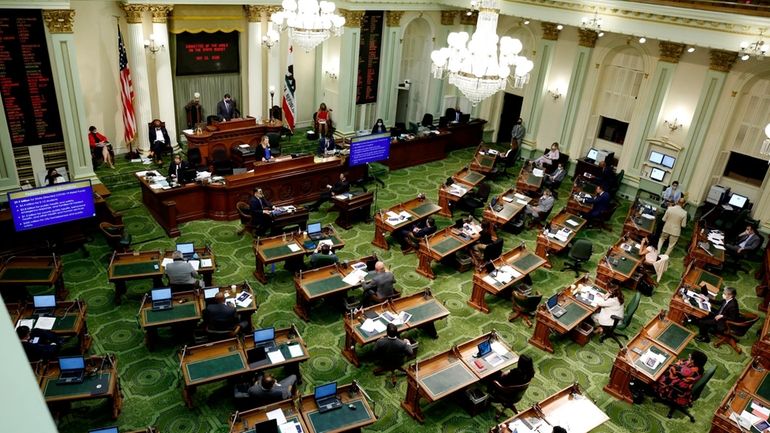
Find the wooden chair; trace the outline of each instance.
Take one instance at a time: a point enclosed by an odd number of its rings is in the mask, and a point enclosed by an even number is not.
[[[542,299],[542,294],[536,292],[536,293],[528,295],[514,289],[513,294],[513,313],[509,315],[508,321],[512,322],[521,317],[529,328],[532,326],[531,318],[535,316],[535,313]]]
[[[620,342],[620,338],[628,338],[626,335],[617,333],[616,330],[624,330],[629,326],[638,307],[640,302],[641,294],[637,291],[631,300],[626,306],[624,312],[624,316],[622,319],[616,315],[611,316],[613,323],[610,327],[603,327],[603,332],[600,339],[600,343],[602,343],[607,339],[613,339],[621,348],[624,345]]]
[[[249,204],[240,200],[236,205],[242,227],[237,232],[238,235],[242,235],[247,230],[253,237],[254,231],[254,227],[252,223],[252,217]]]
[[[725,321],[726,329],[718,336],[718,340],[714,344],[715,347],[719,347],[723,344],[728,343],[738,354],[742,353],[742,349],[737,344],[739,338],[745,335],[750,328],[759,320],[759,315],[752,313],[746,312],[741,314],[741,318],[736,321]]]
[[[691,390],[691,402],[686,406],[681,406],[670,400],[662,400],[662,402],[668,406],[669,410],[667,414],[667,418],[671,419],[675,411],[679,411],[685,414],[689,419],[691,423],[695,423],[695,419],[689,411],[693,403],[699,399],[704,389],[715,373],[716,369],[716,366],[712,366],[706,369],[703,375],[693,386]]]
[[[515,415],[519,413],[515,405],[521,401],[529,386],[530,382],[523,384],[507,386],[500,384],[498,380],[493,380],[491,385],[488,389],[493,402],[501,403],[503,410],[496,410],[495,418],[498,420],[505,415],[505,409],[511,409]]]
[[[212,329],[205,325],[204,329],[205,333],[209,342],[219,341],[225,339],[234,338],[238,336],[241,330],[240,324],[235,326],[235,327],[229,330],[218,330]]]
[[[120,225],[112,224],[108,222],[100,222],[99,227],[105,238],[109,246],[115,251],[122,253],[130,251],[130,247],[132,240],[132,235],[125,233],[125,225]]]

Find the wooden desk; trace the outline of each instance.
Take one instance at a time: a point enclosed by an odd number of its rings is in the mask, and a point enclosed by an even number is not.
[[[58,361],[50,361],[38,371],[38,379],[41,390],[51,413],[58,415],[68,410],[69,406],[72,402],[97,399],[107,399],[110,403],[112,410],[112,418],[117,419],[121,411],[123,398],[118,376],[117,361],[115,355],[108,355],[92,356],[86,359],[86,375],[83,382],[78,384],[57,385],[57,380],[60,373]]]
[[[470,165],[470,169],[476,172],[486,175],[492,173],[498,158],[499,153],[495,152],[489,154],[489,148],[482,143],[480,143]]]
[[[514,364],[518,361],[519,356],[508,347],[505,342],[498,338],[496,332],[492,331],[446,351],[422,360],[418,361],[407,369],[407,390],[405,399],[400,405],[411,416],[420,422],[425,421],[420,405],[420,399],[424,398],[430,403],[440,400]],[[501,357],[494,352],[482,358],[473,357],[478,351],[477,344],[489,339],[506,351]],[[499,365],[492,366],[489,361],[494,359],[503,360]],[[482,369],[475,365],[476,360],[482,364]]]
[[[309,431],[304,419],[292,399],[288,399],[276,403],[242,412],[238,411],[231,415],[228,423],[230,427],[229,433],[254,433],[253,427],[257,424],[268,420],[267,413],[280,408],[286,419],[287,423],[294,423],[299,424],[303,432]]]
[[[759,279],[760,283],[755,288],[757,295],[762,297],[762,300],[758,306],[759,310],[766,312],[770,303],[770,243],[768,243],[765,248],[764,254],[758,270],[755,274],[755,278]]]
[[[650,238],[656,233],[657,217],[656,218],[657,207],[653,204],[637,197],[630,207],[626,218],[624,222],[623,233],[630,233],[640,238],[646,237]]]
[[[375,227],[374,237],[372,244],[383,249],[388,250],[389,246],[385,238],[385,234],[401,229],[409,225],[417,223],[438,212],[442,209],[427,199],[414,198],[385,210],[382,210],[374,215]],[[387,221],[387,212],[399,213],[404,211],[411,215],[411,218],[402,221],[391,223]]]
[[[309,217],[309,210],[303,206],[296,206],[294,211],[277,213],[273,212],[272,216],[271,235],[279,235],[283,233],[285,227],[296,225],[298,226],[300,230],[306,230]]]
[[[449,147],[453,137],[453,133],[448,131],[434,131],[437,133],[431,133],[425,136],[417,137],[410,139],[395,139],[391,141],[390,151],[388,159],[382,162],[391,170],[394,170],[424,164],[430,162],[444,159],[446,155],[446,148]]]
[[[204,164],[211,164],[214,151],[225,151],[227,158],[231,158],[231,147],[243,144],[248,144],[254,148],[260,143],[262,136],[270,132],[280,132],[282,126],[280,120],[265,124],[258,123],[254,117],[240,119],[233,119],[227,122],[218,122],[208,126],[199,134],[184,133],[188,143],[188,148],[199,149]]]
[[[403,311],[413,315],[407,323],[399,325],[398,329],[400,333],[414,329],[423,329],[434,338],[438,337],[435,326],[435,322],[448,316],[449,312],[447,308],[426,289],[422,292],[418,292],[408,296],[390,300],[358,311],[353,318],[346,314],[344,318],[345,338],[345,343],[342,349],[343,356],[356,367],[361,366],[356,350],[356,344],[363,346],[375,342],[387,334],[383,332],[375,332],[369,333],[361,329],[366,318],[365,313],[372,312],[379,315],[387,311],[395,315]],[[386,325],[386,320],[381,318],[375,319]]]
[[[758,356],[766,360],[770,360],[770,315],[766,315],[760,335],[756,342],[752,345],[751,354],[754,358]]]
[[[554,348],[550,339],[551,334],[560,335],[569,334],[572,340],[583,346],[590,340],[590,334],[587,338],[577,332],[576,328],[600,308],[577,299],[575,289],[584,286],[588,286],[601,293],[605,293],[604,289],[598,286],[589,276],[585,275],[563,290],[559,296],[559,304],[567,312],[558,318],[554,317],[543,302],[538,308],[536,315],[536,323],[532,337],[527,341],[534,346],[549,353],[554,353]]]
[[[323,413],[319,412],[313,394],[303,395],[300,400],[300,411],[307,427],[306,433],[328,433],[359,432],[363,428],[375,423],[377,418],[368,402],[368,398],[356,383],[338,386],[337,391],[337,396],[343,404],[341,408]]]
[[[274,342],[276,351],[280,351],[283,360],[274,362],[268,357],[260,361],[249,363],[248,367],[251,372],[259,372],[275,368],[283,368],[286,373],[296,375],[298,384],[301,384],[303,380],[300,370],[300,363],[307,361],[310,358],[307,346],[296,327],[292,323],[291,327],[275,329],[275,337]],[[247,336],[244,340],[243,345],[243,349],[247,352],[255,348],[254,339]],[[301,349],[302,353],[293,357],[290,351],[290,346]]]
[[[551,219],[550,226],[554,234],[542,229],[538,234],[536,245],[536,254],[547,261],[543,266],[550,269],[552,265],[549,260],[548,256],[552,253],[557,254],[564,250],[572,241],[580,230],[588,222],[583,218],[564,209]],[[556,238],[555,233],[563,229],[569,229],[570,233],[563,241]]]
[[[756,359],[750,361],[716,410],[712,422],[710,433],[743,433],[747,431],[739,428],[735,421],[729,419],[732,413],[741,414],[754,401],[765,407],[770,407],[770,380],[768,380],[767,359],[762,360]],[[752,432],[757,431],[752,428]]]
[[[695,334],[678,324],[665,318],[661,319],[662,310],[661,314],[655,315],[636,336],[631,339],[627,345],[620,350],[614,362],[610,375],[609,383],[603,388],[605,392],[620,400],[631,404],[633,400],[629,385],[631,380],[638,380],[649,385],[654,384],[684,350]],[[653,369],[641,362],[641,355],[634,351],[638,350],[643,354],[648,350],[665,357],[665,361]]]
[[[122,301],[122,295],[126,293],[126,281],[142,279],[152,279],[152,288],[163,287],[162,279],[163,273],[161,269],[161,262],[162,254],[158,251],[149,251],[141,252],[136,251],[128,253],[120,253],[114,252],[110,261],[108,268],[108,278],[109,282],[114,284],[115,291],[114,298],[115,305],[120,305]]]
[[[182,371],[183,386],[182,395],[187,407],[193,407],[192,397],[197,386],[245,374],[250,372],[245,351],[240,339],[232,338],[211,343],[189,347],[185,346],[179,353],[180,366]]]
[[[712,287],[715,291],[714,296],[708,296],[712,301],[721,295],[722,289],[722,278],[716,275],[696,267],[692,263],[686,270],[670,301],[668,313],[668,319],[680,324],[684,324],[686,316],[697,318],[704,318],[708,315],[709,311],[704,310],[683,297],[680,291],[682,288],[686,288],[699,294],[701,284],[706,283],[710,292]]]
[[[484,296],[488,293],[496,296],[502,293],[509,294],[514,286],[529,276],[529,274],[545,264],[546,260],[533,253],[526,250],[526,246],[522,243],[521,245],[505,253],[493,261],[495,268],[499,269],[506,266],[510,267],[517,272],[511,280],[506,283],[499,282],[484,269],[480,270],[475,270],[473,276],[473,286],[471,295],[468,304],[474,308],[485,313],[489,313],[489,309],[485,301]]]
[[[485,179],[485,176],[466,167],[451,176],[454,182],[464,189],[465,191],[461,193],[451,193],[457,189],[442,183],[439,187],[438,193],[440,210],[439,214],[446,217],[451,218],[452,214],[451,204],[458,202],[461,198]]]
[[[593,183],[588,179],[582,176],[578,177],[576,174],[576,178],[569,196],[566,209],[576,215],[584,215],[591,211],[592,207],[592,204],[586,204],[579,200],[578,201],[578,196],[583,195],[594,195],[596,191],[596,184]]]
[[[576,160],[575,176],[583,176],[587,173],[594,177],[600,177],[602,174],[602,168],[592,160],[586,158],[582,158]]]
[[[473,244],[478,240],[480,236],[477,232],[472,235],[467,235],[463,237],[459,234],[464,232],[449,226],[420,241],[419,247],[417,251],[418,259],[418,264],[416,272],[428,278],[432,279],[436,278],[431,266],[432,261],[440,261],[465,248]]]
[[[295,313],[301,318],[306,321],[310,321],[310,312],[311,304],[321,299],[326,298],[345,295],[349,290],[360,287],[361,283],[353,284],[349,284],[342,280],[355,270],[350,266],[344,266],[338,263],[312,270],[298,273],[294,277],[294,284],[296,292],[296,300],[294,308]],[[367,263],[377,260],[375,256],[370,256],[350,261],[351,264],[362,262]]]
[[[367,222],[371,222],[371,206],[374,200],[374,191],[368,191],[366,192],[355,192],[338,195],[333,195],[331,200],[335,208],[339,211],[339,215],[335,220],[336,224],[347,230],[352,229],[352,222],[359,218]]]
[[[185,326],[192,328],[201,320],[202,314],[202,309],[198,301],[199,297],[195,291],[186,291],[172,294],[172,309],[155,311],[152,308],[152,301],[150,296],[144,295],[137,318],[140,326],[144,332],[145,336],[144,340],[148,348],[153,348],[157,339],[157,329],[163,327],[180,327]]]
[[[551,425],[559,425],[569,429],[569,433],[587,433],[607,421],[609,417],[587,397],[582,394],[579,384],[575,383],[537,403],[528,409],[517,414],[492,428],[489,433],[512,433],[521,421],[526,421],[531,425],[545,421]]]
[[[500,211],[496,211],[488,206],[484,206],[483,219],[490,222],[497,228],[501,227],[507,224],[519,214],[532,200],[529,196],[519,193],[515,188],[511,188],[506,191],[497,197],[497,204],[504,206]]]
[[[536,169],[526,164],[522,168],[516,182],[516,189],[521,192],[532,197],[537,195],[543,183],[544,175],[537,176],[532,172]],[[544,170],[540,170],[543,174],[544,174]]]
[[[597,282],[606,289],[610,283],[614,282],[619,285],[623,285],[630,280],[634,283],[632,277],[642,262],[642,257],[639,256],[639,250],[634,246],[629,245],[634,241],[625,241],[621,238],[614,246],[610,247],[607,253],[599,262],[597,269]],[[622,247],[628,244],[629,252]],[[635,284],[631,284],[630,288],[635,289]]]
[[[61,337],[77,337],[79,350],[81,354],[85,354],[91,346],[92,339],[88,331],[87,322],[87,305],[85,301],[80,299],[73,301],[57,301],[55,309],[51,314],[56,319],[50,331]],[[39,316],[34,314],[35,309],[33,303],[28,303],[22,308],[14,309],[12,305],[6,305],[11,316],[14,326],[18,320],[27,319],[32,319],[37,320]]]
[[[447,147],[447,151],[455,150],[468,147],[477,146],[482,139],[485,125],[488,121],[476,118],[464,123],[450,123],[445,127],[439,129],[442,131],[448,131],[453,134]]]
[[[305,231],[301,234],[294,233],[264,238],[258,238],[254,240],[253,247],[255,258],[255,267],[254,276],[264,285],[267,281],[267,277],[264,270],[264,265],[295,259],[301,259],[306,255],[312,254],[316,246],[310,248],[305,245],[305,242],[311,242],[316,245],[318,241],[310,241]],[[323,229],[326,234],[325,239],[330,239],[333,243],[332,250],[335,251],[344,247],[345,244],[337,234],[333,226],[329,225]]]
[[[213,285],[213,274],[216,270],[217,265],[215,256],[209,247],[203,247],[195,248],[194,251],[199,257],[193,260],[198,260],[199,266],[197,273],[201,275],[206,286],[210,286]],[[169,250],[164,253],[163,259],[171,259],[175,250]],[[211,266],[207,266],[205,267],[201,265],[203,259],[211,259]],[[165,276],[165,268],[161,261],[161,271]]]
[[[57,301],[66,299],[68,292],[64,285],[63,274],[63,266],[61,260],[54,255],[49,256],[11,256],[4,263],[0,264],[0,293],[6,300],[27,298],[29,294],[27,290],[27,286],[54,286]]]
[[[684,265],[688,267],[690,263],[694,262],[695,266],[701,268],[713,267],[721,269],[725,260],[725,251],[717,249],[714,244],[710,242],[707,238],[708,233],[704,229],[702,234],[702,227],[698,221],[694,228],[687,254],[684,259]],[[708,251],[702,247],[708,245]]]

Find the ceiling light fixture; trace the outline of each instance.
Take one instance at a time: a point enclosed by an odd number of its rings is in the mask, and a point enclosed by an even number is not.
[[[273,33],[268,32],[266,36],[276,37],[278,31],[283,31],[288,29],[289,37],[294,43],[308,52],[332,36],[340,36],[344,30],[345,18],[335,12],[336,6],[333,2],[312,0],[284,0],[282,4],[282,10],[273,14],[270,19]],[[267,44],[263,38],[263,43]]]
[[[602,37],[605,33],[601,30],[602,18],[599,17],[596,11],[592,17],[586,17],[582,18],[581,23],[581,27],[587,30],[596,32],[598,37]]]
[[[745,61],[751,59],[749,58],[754,57],[758,60],[762,60],[767,54],[769,48],[770,50],[770,45],[765,43],[763,36],[765,29],[761,29],[759,33],[759,39],[756,41],[750,43],[745,41],[741,42],[740,46],[741,60]]]

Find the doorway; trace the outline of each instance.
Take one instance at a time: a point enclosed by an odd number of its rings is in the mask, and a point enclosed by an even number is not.
[[[499,127],[497,137],[497,142],[500,143],[509,144],[511,140],[511,132],[516,120],[520,117],[523,101],[523,97],[509,93],[504,93],[504,99],[500,117]]]

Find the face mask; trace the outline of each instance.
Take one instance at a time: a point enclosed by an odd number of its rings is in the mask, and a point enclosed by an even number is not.
[[[522,123],[522,121],[520,120],[516,122],[518,123],[517,124],[521,125]]]

